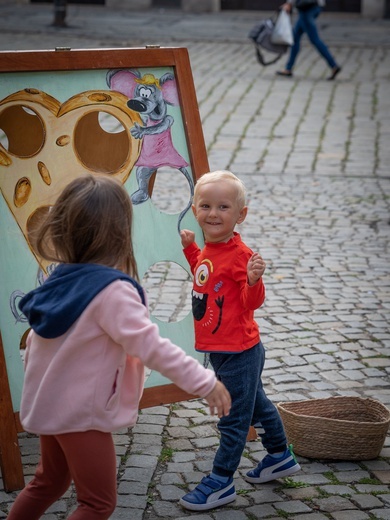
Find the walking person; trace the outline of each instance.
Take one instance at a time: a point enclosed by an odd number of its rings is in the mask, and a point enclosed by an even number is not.
[[[245,203],[245,186],[233,173],[226,171],[217,171],[202,175],[196,182],[192,209],[204,235],[206,245],[201,250],[195,242],[195,233],[190,230],[181,230],[181,237],[183,250],[194,276],[192,296],[192,305],[195,327],[195,350],[209,355],[211,364],[219,380],[223,382],[231,395],[232,403],[230,414],[219,420],[220,444],[215,456],[211,474],[204,477],[199,485],[180,499],[180,503],[184,508],[195,511],[209,510],[234,501],[236,497],[233,476],[239,465],[245,446],[248,432],[251,425],[255,427],[268,453],[258,465],[243,477],[250,483],[263,483],[299,472],[300,467],[287,443],[283,425],[277,409],[265,394],[261,378],[265,360],[265,350],[260,340],[259,328],[254,318],[254,311],[262,305],[265,299],[265,289],[262,277],[267,266],[260,255],[248,248],[234,228],[245,220],[248,209]]]
[[[8,520],[38,520],[50,506],[64,494],[73,480],[77,495],[78,506],[69,518],[73,520],[107,520],[116,508],[117,486],[116,458],[112,433],[136,423],[139,403],[144,387],[144,366],[160,372],[187,392],[204,397],[209,402],[211,413],[216,409],[219,417],[229,413],[230,395],[213,373],[169,340],[161,337],[156,325],[150,320],[144,292],[139,284],[131,237],[132,209],[130,198],[122,184],[109,177],[88,175],[74,180],[64,189],[35,236],[38,253],[44,258],[59,264],[45,282],[21,299],[20,308],[28,319],[32,330],[28,335],[25,359],[25,377],[21,401],[20,416],[24,429],[40,436],[41,457],[34,477],[18,496],[11,509]]]
[[[285,69],[276,72],[277,75],[287,77],[293,77],[293,68],[300,50],[302,35],[306,33],[311,43],[327,63],[331,71],[328,80],[334,80],[341,70],[327,46],[319,36],[316,20],[322,11],[325,4],[325,0],[318,0],[314,3],[300,6],[300,0],[292,0],[286,2],[280,7],[290,14],[294,5],[295,5],[298,11],[298,18],[294,26],[293,31],[294,42],[291,47],[289,57]]]

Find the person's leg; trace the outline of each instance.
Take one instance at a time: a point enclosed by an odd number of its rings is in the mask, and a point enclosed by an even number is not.
[[[301,39],[305,31],[304,30],[300,13],[299,12],[298,18],[294,26],[293,31],[294,42],[290,49],[290,53],[285,69],[287,71],[292,72],[296,59],[300,51]]]
[[[265,349],[261,342],[259,346],[260,362],[260,373],[255,400],[252,421],[251,425],[257,428],[263,445],[268,453],[276,453],[286,450],[287,441],[282,421],[275,405],[267,396],[264,390],[261,376],[265,362]]]
[[[308,10],[301,13],[300,17],[303,28],[312,44],[326,61],[328,63],[329,67],[333,69],[338,67],[336,62],[326,45],[320,37],[318,31],[316,23],[316,19],[320,14],[322,12],[322,8],[319,6],[314,6]]]
[[[221,434],[220,445],[215,456],[213,466],[213,472],[222,476],[232,476],[237,469],[245,446],[249,428],[251,424],[260,377],[261,369],[261,350],[259,344],[239,354],[228,355],[224,354],[210,354],[210,360],[218,379],[222,381],[231,394],[232,404],[229,415],[221,418],[218,424],[218,428]]]
[[[215,456],[212,472],[209,476],[203,478],[201,482],[195,489],[181,498],[180,504],[187,509],[198,511],[212,509],[233,501],[236,497],[233,480],[233,476],[239,464],[245,445],[253,413],[256,390],[260,374],[260,357],[258,345],[239,354],[210,354],[210,360],[218,379],[224,383],[231,395],[232,405],[229,415],[220,419],[218,425],[221,435],[220,445]]]
[[[261,342],[259,346],[260,356],[260,374],[253,414],[252,423],[259,435],[265,448],[268,453],[255,469],[248,472],[244,478],[251,483],[262,483],[293,474],[300,470],[300,467],[296,460],[291,448],[287,448],[287,441],[282,420],[276,407],[272,401],[266,396],[261,379],[261,375],[265,361],[265,350]]]
[[[116,460],[114,444],[111,434],[92,430],[85,432],[81,432],[58,435],[57,438],[67,458],[70,471],[76,489],[78,506],[68,520],[108,520],[115,509],[117,500],[116,469]]]
[[[38,520],[50,506],[64,494],[69,487],[71,482],[71,478],[65,455],[55,436],[40,436],[41,457],[34,477],[26,487],[21,491],[11,509],[8,520],[19,520],[23,519]]]

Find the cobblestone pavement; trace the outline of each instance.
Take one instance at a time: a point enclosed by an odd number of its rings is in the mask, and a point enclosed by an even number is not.
[[[78,48],[137,45],[157,42],[188,46],[211,169],[232,169],[246,184],[249,195],[249,216],[239,230],[250,246],[262,253],[268,264],[266,275],[267,302],[256,314],[268,358],[263,378],[268,395],[276,402],[335,396],[370,397],[390,406],[390,279],[389,275],[390,211],[390,21],[365,20],[355,15],[323,14],[318,25],[343,69],[337,82],[326,82],[327,67],[305,41],[293,79],[275,77],[276,65],[260,69],[246,34],[262,12],[226,12],[215,15],[185,15],[174,10],[128,13],[78,6],[69,6],[69,29],[59,30],[48,27],[52,14],[47,6],[0,5],[0,49],[36,49],[67,45]],[[209,513],[187,513],[178,504],[178,499],[210,470],[218,439],[216,420],[208,415],[204,400],[195,400],[141,411],[136,428],[115,433],[118,462],[118,507],[111,519],[152,520],[193,518],[197,520],[243,520],[287,518],[293,520],[359,520],[390,519],[390,437],[377,460],[336,461],[299,458],[303,470],[291,478],[257,486],[246,483],[240,476],[264,456],[260,441],[248,442],[235,480],[238,497],[234,503]],[[145,277],[152,312],[162,320],[179,319],[190,311],[189,286],[183,271],[172,265],[160,265]],[[32,476],[38,457],[38,445],[36,437],[21,433],[20,442],[27,481]],[[72,489],[44,515],[46,520],[65,519],[76,503]],[[0,518],[5,518],[16,493],[5,494],[0,485]],[[169,183],[159,188],[158,197],[168,207],[173,186]],[[176,290],[178,305],[172,305],[172,283]],[[146,23],[150,28],[147,39],[141,33]],[[165,292],[170,295],[170,306],[163,304]]]

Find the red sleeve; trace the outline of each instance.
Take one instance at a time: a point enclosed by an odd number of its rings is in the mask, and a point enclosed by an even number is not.
[[[262,278],[253,286],[248,285],[247,272],[247,264],[251,255],[244,254],[240,254],[234,267],[234,278],[240,285],[240,297],[242,306],[247,309],[251,310],[255,310],[262,306],[265,300],[265,287]]]
[[[183,248],[183,252],[190,266],[192,274],[194,274],[195,269],[198,262],[198,259],[201,252],[201,250],[198,245],[194,242],[188,246],[184,249]]]
[[[255,310],[262,306],[265,300],[265,287],[262,278],[254,285],[250,286],[246,282],[241,293],[242,302],[248,309]]]

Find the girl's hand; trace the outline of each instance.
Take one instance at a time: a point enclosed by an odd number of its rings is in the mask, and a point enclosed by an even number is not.
[[[260,279],[264,273],[266,266],[266,264],[262,258],[258,253],[254,253],[248,262],[247,267],[248,284],[251,286],[255,285]]]
[[[195,234],[193,231],[184,229],[180,231],[181,242],[184,249],[185,248],[187,247],[195,241]]]
[[[217,381],[213,389],[205,398],[209,405],[211,415],[215,415],[215,408],[218,416],[220,418],[229,414],[231,406],[231,398],[229,393],[224,385],[219,381]]]

